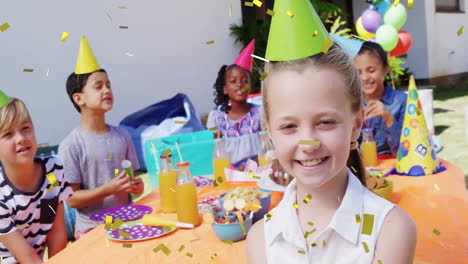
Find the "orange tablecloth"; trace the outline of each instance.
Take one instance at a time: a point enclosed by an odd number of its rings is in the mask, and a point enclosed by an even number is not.
[[[465,188],[464,176],[461,169],[448,162],[443,163],[448,169],[440,174],[421,177],[405,177],[392,175],[388,177],[394,182],[394,193],[392,200],[412,216],[416,223],[418,231],[418,243],[416,252],[415,263],[463,263],[468,255],[468,194]],[[156,239],[133,243],[133,248],[123,248],[121,243],[110,241],[107,247],[104,235],[104,225],[99,226],[49,260],[48,263],[173,263],[247,263],[245,240],[230,245],[219,240],[211,229],[211,225],[205,223],[192,230],[179,230],[169,235]],[[159,191],[155,190],[137,203],[152,206],[159,214]],[[209,196],[215,196],[224,192],[211,186],[198,188],[198,195],[199,199]],[[163,243],[172,251],[167,257],[162,251],[155,253],[151,250]],[[394,164],[394,160],[385,160],[380,162],[379,167],[383,169],[391,168]],[[241,184],[231,184],[231,187],[250,185],[255,183],[243,183]],[[176,219],[176,214],[161,214],[166,217]],[[433,232],[434,228],[440,231],[440,236],[436,236]],[[186,246],[181,252],[177,251],[181,245]],[[211,256],[216,253],[217,257],[213,260]],[[188,257],[186,253],[191,253],[194,257]],[[440,191],[433,185],[438,184]],[[201,240],[191,242],[197,238]]]

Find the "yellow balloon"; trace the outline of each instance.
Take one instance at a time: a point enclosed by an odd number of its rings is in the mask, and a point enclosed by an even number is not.
[[[363,18],[359,17],[356,22],[356,30],[358,34],[361,38],[363,38],[367,40],[375,37],[375,34],[369,32],[363,27],[362,23],[362,19]]]

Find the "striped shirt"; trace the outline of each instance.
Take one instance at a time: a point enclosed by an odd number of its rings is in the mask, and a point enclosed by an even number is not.
[[[68,182],[64,180],[63,169],[62,163],[59,159],[51,157],[39,157],[34,160],[41,164],[43,173],[38,190],[31,192],[23,192],[15,187],[4,173],[3,170],[0,170],[0,235],[6,235],[18,230],[28,242],[36,251],[39,256],[43,256],[46,245],[47,234],[51,230],[55,217],[55,213],[59,204],[66,200],[73,192]],[[17,263],[15,258],[1,242],[0,245],[0,255],[3,259],[2,264]],[[50,181],[54,182],[53,178],[45,176],[51,172],[57,181],[56,185],[53,188]]]

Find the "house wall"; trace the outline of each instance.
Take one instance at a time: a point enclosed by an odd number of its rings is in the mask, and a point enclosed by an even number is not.
[[[220,66],[233,61],[240,49],[229,35],[229,24],[241,22],[240,0],[167,1],[142,0],[138,1],[92,0],[69,1],[55,0],[42,1],[26,0],[23,1],[7,1],[2,4],[0,11],[0,25],[7,22],[12,26],[0,34],[0,88],[9,95],[23,99],[29,108],[34,122],[39,143],[57,144],[75,127],[79,124],[80,116],[71,104],[65,91],[65,81],[69,74],[74,71],[81,34],[85,34],[101,66],[108,71],[115,97],[114,109],[106,114],[107,123],[116,125],[127,115],[155,102],[171,97],[179,92],[187,93],[200,114],[207,113],[213,106],[212,86]],[[71,35],[64,43],[59,40],[63,30]],[[23,68],[32,68],[35,72],[23,72]],[[214,44],[208,45],[204,43],[214,39]],[[232,17],[229,16],[229,8],[232,4]],[[119,26],[128,26],[128,29],[119,29]],[[121,9],[117,6],[125,6],[129,9]]]
[[[426,0],[426,19],[428,35],[429,67],[429,71],[431,78],[468,72],[468,31],[459,36],[456,34],[459,29],[463,24],[468,30],[468,14],[464,12],[462,13],[445,13],[435,12],[435,0]],[[460,0],[463,11],[468,7],[468,0]]]

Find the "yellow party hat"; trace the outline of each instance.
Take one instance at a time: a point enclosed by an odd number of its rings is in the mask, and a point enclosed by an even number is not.
[[[315,10],[309,0],[276,0],[274,4],[274,15],[272,18],[266,52],[266,59],[273,61],[287,61],[300,59],[315,55],[321,52],[326,53],[333,43]]]
[[[94,72],[100,69],[101,69],[91,49],[85,36],[82,36],[76,64],[75,74],[85,74]]]
[[[438,163],[435,148],[425,122],[424,114],[420,103],[414,78],[412,75],[411,77],[408,90],[408,94],[406,106],[406,110],[400,139],[400,143],[397,155],[396,168],[396,172],[399,174],[413,176],[422,176],[436,173],[442,170]]]

